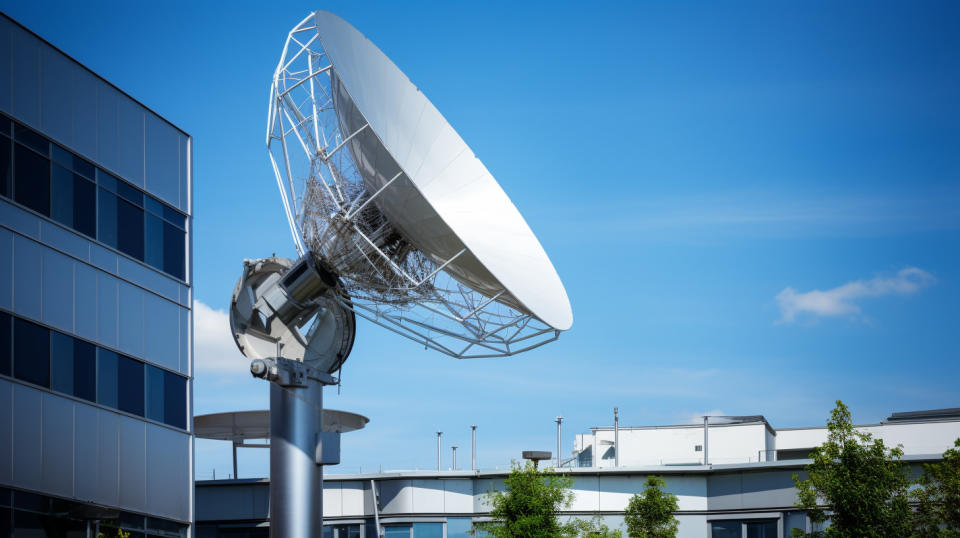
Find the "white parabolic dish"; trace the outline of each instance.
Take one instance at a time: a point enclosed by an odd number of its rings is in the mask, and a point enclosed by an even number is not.
[[[488,296],[530,314],[558,330],[568,330],[572,324],[572,312],[566,291],[542,246],[503,189],[431,102],[373,43],[343,19],[325,10],[314,14],[317,35],[335,71],[334,100],[344,132],[356,133],[348,144],[370,193],[387,185],[374,203],[415,246],[440,261],[453,259],[444,269],[458,280]]]

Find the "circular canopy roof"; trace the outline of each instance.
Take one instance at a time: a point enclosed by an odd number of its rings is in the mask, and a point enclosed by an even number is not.
[[[218,440],[226,440],[239,442],[251,439],[266,439],[270,437],[269,418],[269,410],[255,410],[207,414],[194,417],[194,433],[198,438]],[[330,409],[323,409],[323,432],[344,433],[361,429],[370,421],[367,417],[354,413]]]
[[[317,11],[314,18],[317,35],[335,71],[336,88],[334,98],[344,134],[356,133],[349,146],[370,192],[386,187],[374,202],[388,218],[412,243],[441,263],[454,259],[445,268],[453,277],[481,293],[530,314],[558,330],[568,330],[572,324],[572,312],[565,289],[542,246],[503,189],[431,102],[375,45],[346,21],[327,11]]]

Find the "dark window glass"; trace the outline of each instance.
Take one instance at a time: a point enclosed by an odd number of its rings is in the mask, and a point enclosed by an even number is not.
[[[162,207],[164,211],[163,215],[166,220],[174,224],[180,228],[185,230],[186,224],[186,217],[182,214],[175,210],[167,206]]]
[[[14,376],[20,379],[46,387],[49,387],[50,353],[50,339],[49,330],[36,324],[14,317]]]
[[[74,376],[73,386],[74,390],[73,394],[78,397],[91,401],[96,401],[96,346],[74,338],[74,348],[73,352],[74,360],[74,366],[73,370]]]
[[[63,393],[72,395],[74,391],[74,338],[52,330],[50,338],[50,388]]]
[[[778,524],[778,520],[766,521],[746,522],[747,531],[747,538],[777,538]]]
[[[62,147],[53,143],[52,150],[53,160],[61,164],[65,167],[92,180],[95,179],[95,168],[92,164]]]
[[[0,374],[7,375],[11,375],[12,353],[12,337],[11,339],[12,323],[11,316],[0,311]]]
[[[96,237],[96,186],[91,182],[78,175],[73,175],[73,228],[78,231],[90,237]]]
[[[118,363],[118,409],[141,416],[144,416],[144,364],[124,356],[120,356]]]
[[[732,520],[728,521],[714,521],[710,523],[711,527],[710,538],[742,538],[742,523],[738,520]]]
[[[0,195],[10,198],[12,173],[12,148],[10,139],[5,136],[0,136]]]
[[[49,215],[50,205],[50,164],[47,159],[28,149],[18,144],[15,148],[14,155],[14,200],[44,215]]]
[[[97,402],[110,407],[116,408],[118,399],[118,355],[111,351],[99,348],[97,350]]]
[[[59,222],[67,226],[73,227],[74,223],[74,214],[73,210],[74,206],[74,174],[70,171],[57,164],[53,164],[51,178],[51,198],[50,217]]]
[[[146,210],[151,212],[160,217],[163,217],[164,213],[164,204],[160,202],[154,198],[148,195],[144,196],[144,206]]]
[[[146,417],[155,420],[162,422],[164,421],[164,387],[165,371],[150,365],[145,365],[146,383],[145,381],[146,403]]]
[[[119,180],[115,177],[101,169],[97,169],[96,178],[98,184],[102,187],[116,194],[117,188],[117,184]]]
[[[8,538],[11,536],[12,528],[12,511],[8,508],[0,508],[0,537],[4,538]]]
[[[32,148],[46,156],[50,155],[50,143],[45,137],[22,125],[16,123],[14,136],[15,140],[20,143]]]
[[[144,260],[144,219],[143,210],[120,199],[117,204],[117,226],[118,230],[117,239],[117,248],[121,251],[139,260]]]
[[[164,372],[164,422],[169,425],[186,430],[186,379],[170,372]]]
[[[163,250],[163,270],[169,274],[182,280],[185,280],[185,233],[177,228],[167,223],[164,223]]]
[[[4,134],[9,136],[11,132],[11,122],[8,118],[0,116],[0,133]]]
[[[120,180],[117,184],[117,194],[121,197],[140,207],[143,207],[143,193],[137,189]]]
[[[98,228],[97,239],[110,246],[116,248],[118,235],[117,226],[117,207],[118,201],[115,195],[103,189],[99,189],[98,210]]]
[[[164,270],[163,258],[164,244],[164,221],[158,217],[150,213],[145,213],[144,261],[148,264],[160,270]]]

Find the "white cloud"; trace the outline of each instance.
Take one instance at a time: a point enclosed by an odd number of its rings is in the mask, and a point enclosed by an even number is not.
[[[861,299],[889,295],[906,295],[911,294],[934,282],[934,277],[924,270],[914,267],[908,267],[899,271],[896,275],[887,277],[879,276],[869,280],[859,280],[850,282],[828,290],[814,290],[802,293],[791,287],[784,288],[775,298],[781,312],[781,323],[793,323],[799,314],[827,317],[855,314],[862,312],[857,302]]]
[[[199,301],[194,301],[194,344],[195,368],[198,377],[208,377],[204,374],[224,375],[239,374],[249,376],[249,360],[244,357],[236,346],[230,331],[228,313],[222,310],[214,309]]]

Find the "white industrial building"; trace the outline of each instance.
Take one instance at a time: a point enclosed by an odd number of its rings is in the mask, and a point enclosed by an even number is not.
[[[793,474],[802,472],[809,450],[826,440],[825,427],[774,429],[762,416],[713,418],[706,431],[702,424],[646,427],[595,427],[590,433],[574,436],[574,457],[566,461],[564,471],[574,479],[574,500],[563,516],[589,518],[599,514],[611,527],[622,527],[625,506],[632,495],[641,491],[647,475],[662,475],[669,491],[678,496],[679,537],[688,538],[767,538],[788,536],[792,527],[810,529],[805,513],[796,510]],[[325,536],[336,538],[368,538],[376,535],[410,538],[465,538],[473,522],[489,517],[484,497],[489,490],[503,487],[504,470],[471,470],[467,471],[399,471],[350,475],[328,475],[324,481]],[[201,537],[266,537],[269,524],[269,479],[197,481],[196,502],[197,534]],[[904,461],[914,466],[939,459],[960,435],[960,408],[894,414],[882,423],[858,426],[891,445],[904,445]],[[621,443],[620,466],[616,466],[614,438]]]

